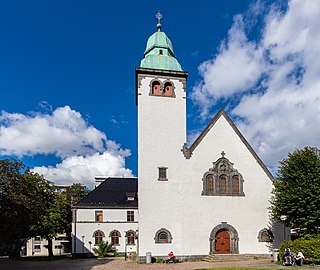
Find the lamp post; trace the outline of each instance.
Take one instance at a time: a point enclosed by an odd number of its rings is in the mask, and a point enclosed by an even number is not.
[[[286,241],[286,234],[285,227],[285,223],[287,219],[287,216],[286,215],[282,215],[281,217],[280,215],[280,218],[283,223],[283,227],[284,237],[284,241]]]
[[[127,259],[127,244],[126,233],[128,232],[124,231],[125,239],[124,237],[125,245],[125,262]]]
[[[82,237],[82,256],[84,253],[84,240],[85,236],[84,235],[80,236]]]
[[[91,246],[92,242],[91,241],[87,242],[89,243],[90,254],[91,252]]]

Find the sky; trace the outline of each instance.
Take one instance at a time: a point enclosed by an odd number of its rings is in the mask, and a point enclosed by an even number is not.
[[[279,160],[283,159],[295,149],[307,146],[320,147],[320,29],[320,0],[267,0],[183,1],[153,0],[83,1],[3,0],[0,4],[0,159],[15,158],[56,184],[67,185],[80,182],[92,188],[94,184],[94,176],[137,176],[137,108],[135,102],[135,68],[139,66],[149,37],[156,31],[157,20],[155,15],[159,10],[162,14],[162,29],[172,41],[176,56],[184,71],[190,72],[187,83],[187,129],[188,145],[192,143],[219,109],[224,108],[228,114],[272,173],[276,175]]]

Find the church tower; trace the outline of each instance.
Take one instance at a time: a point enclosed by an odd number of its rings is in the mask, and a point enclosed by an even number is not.
[[[159,12],[157,15],[158,20],[157,29],[155,33],[149,37],[143,59],[141,61],[140,67],[136,68],[136,100],[138,108],[138,153],[139,201],[139,255],[144,257],[147,252],[152,250],[151,246],[155,244],[155,230],[163,228],[163,217],[167,211],[170,211],[170,201],[173,199],[167,191],[173,188],[177,173],[179,172],[179,164],[183,163],[184,159],[181,149],[186,141],[186,82],[188,73],[183,71],[175,55],[171,41],[163,31],[160,22],[162,16]],[[154,213],[155,209],[159,212],[159,207],[163,213]]]

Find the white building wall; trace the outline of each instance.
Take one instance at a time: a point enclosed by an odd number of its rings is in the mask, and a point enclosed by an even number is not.
[[[119,231],[121,236],[119,239],[119,245],[116,245],[117,252],[136,252],[137,248],[137,240],[135,241],[135,245],[127,245],[125,235],[127,231],[131,230],[137,233],[138,229],[138,209],[101,209],[97,208],[95,209],[77,209],[76,222],[72,222],[72,231],[73,249],[72,253],[93,253],[93,249],[95,246],[95,239],[93,235],[95,231],[99,230],[103,232],[105,236],[103,239],[105,241],[111,242],[110,233],[115,230]],[[103,222],[95,222],[95,211],[103,211]],[[127,211],[134,211],[134,222],[128,222],[127,220]]]
[[[152,76],[141,80],[141,86],[138,90],[138,96],[139,188],[139,256],[145,256],[146,252],[151,252],[155,256],[163,256],[172,250],[177,255],[207,255],[210,250],[209,239],[212,229],[223,222],[233,226],[239,234],[239,253],[269,253],[267,243],[258,242],[258,234],[261,229],[268,227],[269,223],[268,209],[272,182],[248,149],[222,115],[194,151],[191,159],[185,159],[181,151],[182,146],[186,141],[185,137],[186,125],[185,94],[182,83],[178,80],[173,81],[176,87],[176,98],[170,98],[149,96],[149,84]],[[226,157],[242,175],[244,180],[244,197],[220,196],[202,196],[203,185],[202,178],[204,174],[221,155],[222,150],[226,153]],[[157,231],[163,227],[171,232],[173,239],[171,244],[156,244],[154,238]],[[162,166],[168,167],[168,181],[158,181],[158,169]]]

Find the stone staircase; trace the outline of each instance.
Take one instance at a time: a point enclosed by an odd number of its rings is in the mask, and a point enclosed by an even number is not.
[[[263,259],[271,259],[271,255],[269,254],[210,254],[203,259],[203,261],[212,262],[220,262],[239,261],[245,261]]]

